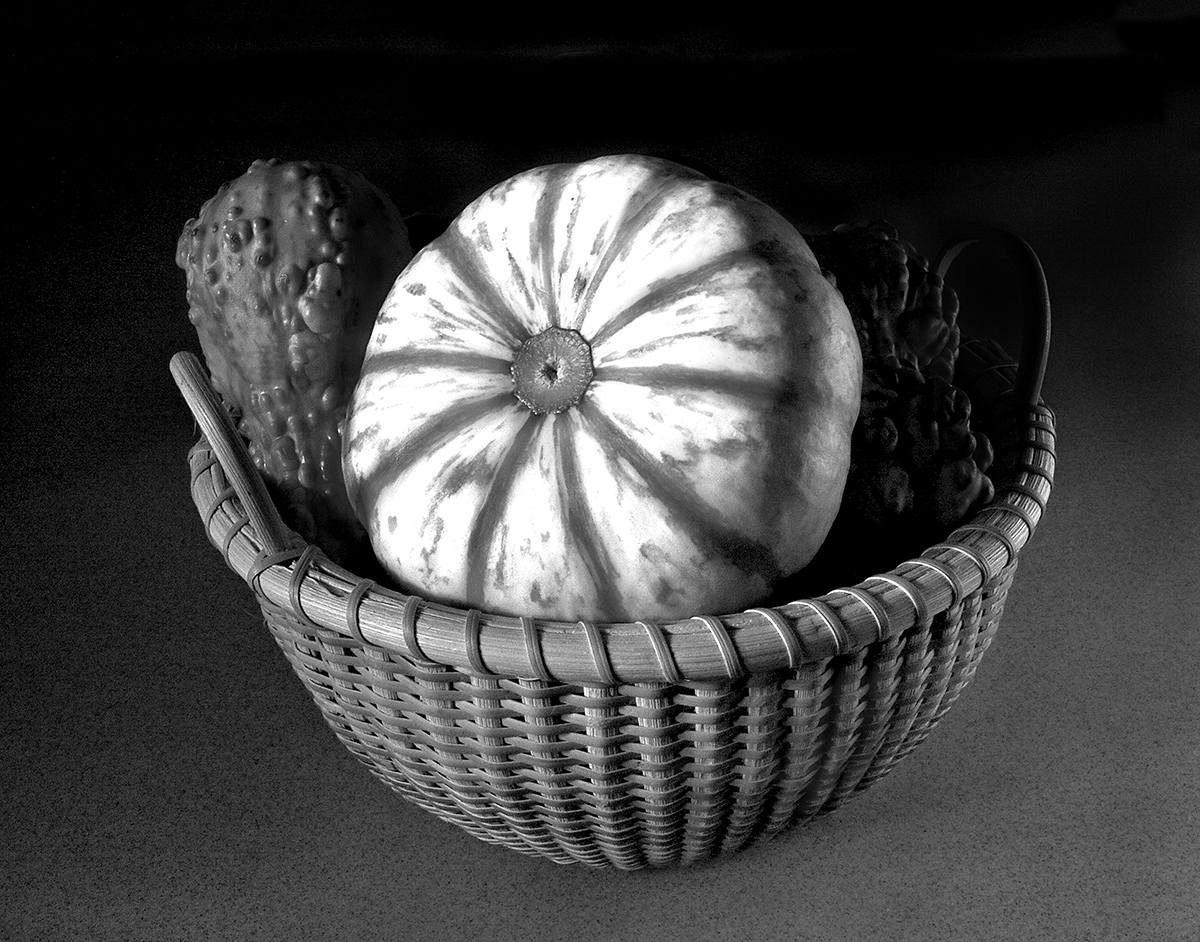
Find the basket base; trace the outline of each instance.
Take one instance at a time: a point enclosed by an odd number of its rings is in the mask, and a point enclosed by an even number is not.
[[[1016,564],[925,625],[849,654],[807,664],[794,671],[698,685],[648,684],[595,687],[477,676],[445,666],[420,664],[301,622],[284,610],[264,606],[268,627],[340,741],[377,777],[405,799],[485,842],[564,864],[627,870],[693,864],[754,846],[833,811],[880,780],[927,737],[972,678],[997,629]]]

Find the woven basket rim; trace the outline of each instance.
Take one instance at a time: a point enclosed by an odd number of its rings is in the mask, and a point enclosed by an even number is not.
[[[855,652],[923,624],[982,589],[1015,563],[1043,515],[1055,477],[1055,416],[1039,396],[1049,345],[1049,303],[1044,274],[1030,246],[1012,235],[990,231],[980,236],[950,242],[932,268],[941,277],[962,248],[987,236],[998,236],[1022,256],[1035,297],[1027,309],[1020,368],[995,341],[962,337],[959,370],[966,352],[977,361],[971,382],[954,378],[959,385],[992,384],[986,407],[1002,406],[1017,435],[1013,467],[997,484],[994,499],[941,541],[888,570],[810,598],[723,614],[701,614],[665,623],[567,621],[489,613],[447,605],[389,588],[348,571],[285,526],[196,356],[177,353],[171,368],[203,431],[190,453],[193,498],[211,541],[266,608],[279,609],[338,643],[360,645],[432,666],[457,668],[479,676],[614,687],[622,683],[720,683],[754,674],[795,669],[804,664]]]
[[[269,551],[204,434],[191,449],[193,496],[212,542],[264,605],[275,606],[335,637],[431,665],[449,665],[478,675],[612,686],[625,682],[729,681],[750,674],[796,668],[811,661],[854,652],[926,622],[981,588],[1014,563],[1034,531],[1046,507],[1054,477],[1055,420],[1052,411],[1042,403],[1013,419],[1022,437],[1012,473],[997,484],[995,498],[942,541],[887,571],[813,597],[731,613],[697,615],[671,622],[577,622],[496,614],[442,604],[402,592],[349,572],[291,530],[285,549]],[[1012,361],[997,359],[986,369],[1011,388]],[[965,338],[963,349],[981,343]]]

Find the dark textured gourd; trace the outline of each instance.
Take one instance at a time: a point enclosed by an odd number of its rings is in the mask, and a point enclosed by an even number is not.
[[[887,222],[876,221],[865,224],[842,224],[829,233],[806,236],[822,268],[832,276],[850,311],[863,351],[864,369],[909,367],[951,381],[960,337],[957,325],[958,300],[954,290],[928,269],[928,261]]]
[[[368,541],[346,498],[341,466],[341,436],[347,402],[357,379],[374,319],[390,286],[412,255],[403,218],[387,196],[358,173],[316,161],[259,160],[237,179],[225,184],[185,226],[177,244],[177,263],[186,272],[190,319],[196,328],[213,385],[237,417],[238,426],[288,525],[339,561],[357,562],[370,557]]]
[[[743,192],[671,162],[629,154],[528,170],[486,192],[416,256],[397,283],[380,313],[349,414],[345,442],[346,483],[381,562],[406,591],[491,611],[572,620],[670,619],[751,606],[811,558],[833,522],[850,462],[850,436],[860,403],[861,359],[849,314],[799,233],[774,210]]]
[[[841,578],[854,578],[891,565],[941,539],[995,493],[988,472],[993,451],[987,437],[970,426],[971,404],[966,393],[952,384],[959,343],[958,300],[952,288],[930,271],[928,262],[885,221],[842,226],[829,233],[806,236],[822,268],[836,284],[852,316],[863,354],[862,406],[852,439],[851,466],[842,506],[817,566],[835,571],[842,565]]]

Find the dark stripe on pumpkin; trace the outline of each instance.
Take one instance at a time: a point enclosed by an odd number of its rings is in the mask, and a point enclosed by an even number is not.
[[[384,373],[405,373],[430,369],[438,371],[448,370],[479,373],[511,374],[512,360],[508,358],[490,356],[472,351],[419,348],[405,348],[373,355],[365,362],[361,377]]]
[[[713,555],[725,560],[748,574],[762,577],[772,584],[783,574],[777,558],[769,547],[718,520],[713,509],[696,494],[689,481],[673,472],[668,463],[647,451],[585,397],[576,407],[596,438],[603,444],[604,450],[615,458],[623,459],[645,483],[653,497],[664,506],[671,522],[680,528],[701,548]]]
[[[575,419],[557,415],[553,432],[559,470],[558,484],[563,518],[563,526],[569,542],[578,550],[595,589],[600,612],[613,618],[622,608],[616,578],[616,569],[606,549],[606,538],[590,509],[587,489],[580,466],[577,450],[577,429],[570,428]]]
[[[580,253],[580,248],[574,244],[575,232],[583,200],[577,196],[572,203],[567,223],[564,244],[566,248],[558,253],[558,264],[555,283],[556,287],[556,298],[574,256]],[[569,305],[571,310],[574,310],[587,284],[587,280],[582,270],[577,270],[570,288]]]
[[[488,575],[487,564],[493,540],[508,514],[508,505],[514,480],[523,462],[527,460],[531,451],[530,442],[540,426],[542,416],[529,412],[513,438],[506,452],[500,460],[487,491],[486,496],[475,517],[470,530],[467,547],[468,580],[467,585],[467,601],[472,604],[483,604],[485,581]]]
[[[487,266],[476,245],[465,237],[457,226],[452,226],[439,240],[440,248],[452,270],[468,289],[484,317],[496,327],[498,338],[507,343],[515,350],[530,336],[530,332],[508,305],[496,281],[490,276]]]
[[[386,450],[380,457],[380,463],[373,474],[361,481],[356,493],[352,497],[361,520],[369,519],[366,511],[377,506],[379,496],[385,488],[412,465],[489,414],[507,407],[523,408],[510,390],[479,399],[459,403],[438,413],[401,442]]]
[[[540,270],[543,283],[545,313],[550,326],[559,326],[558,290],[555,267],[554,221],[557,215],[566,181],[573,168],[567,164],[557,164],[547,169],[543,192],[538,200],[530,230],[530,258],[535,261],[535,269]]]
[[[526,310],[534,311],[539,307],[535,292],[535,286],[531,284],[511,248],[506,246],[505,250],[508,259],[511,283],[521,290]]]
[[[758,376],[709,370],[676,365],[656,366],[631,366],[612,365],[599,368],[595,371],[593,382],[616,382],[634,384],[666,395],[685,395],[690,392],[713,392],[722,396],[740,399],[762,411],[770,411],[782,404],[794,400],[796,393],[792,383]]]
[[[595,268],[589,276],[587,286],[575,311],[570,327],[577,329],[581,326],[589,311],[597,290],[606,274],[617,261],[627,254],[635,237],[661,210],[669,195],[666,188],[660,183],[657,190],[649,195],[638,205],[632,197],[626,205],[624,214],[607,234],[607,243]]]
[[[757,261],[759,257],[752,249],[741,248],[726,252],[696,268],[657,282],[651,286],[648,292],[628,307],[607,320],[589,341],[596,348],[643,315],[669,305],[694,294],[703,293],[707,285],[715,276],[749,262]]]

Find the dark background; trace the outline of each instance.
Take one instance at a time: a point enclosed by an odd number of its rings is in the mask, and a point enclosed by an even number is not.
[[[0,701],[0,937],[19,939],[465,938],[688,939],[1180,939],[1200,918],[1197,896],[1200,610],[1197,577],[1200,297],[1200,98],[1185,56],[1197,12],[1191,4],[1007,4],[977,15],[843,7],[786,21],[754,8],[668,26],[589,11],[585,26],[452,9],[453,27],[313,4],[255,4],[152,16],[39,12],[14,19],[7,50],[9,166],[3,188],[13,255],[4,273],[3,350],[6,694]],[[701,164],[777,207],[804,231],[884,217],[929,255],[962,226],[1000,225],[1028,239],[1046,267],[1056,319],[1044,397],[1058,415],[1060,472],[1045,520],[1023,557],[1002,630],[971,688],[928,742],[886,780],[836,815],[737,857],[681,872],[618,874],[557,867],[482,844],[406,804],[368,776],[331,736],[262,626],[252,597],[207,543],[187,490],[186,454],[196,429],[166,370],[175,350],[198,349],[173,252],[179,231],[210,195],[259,157],[322,158],[363,172],[408,214],[450,217],[490,185],[531,166],[624,151],[665,154]],[[955,264],[964,327],[1020,349],[1006,259],[979,249]]]

